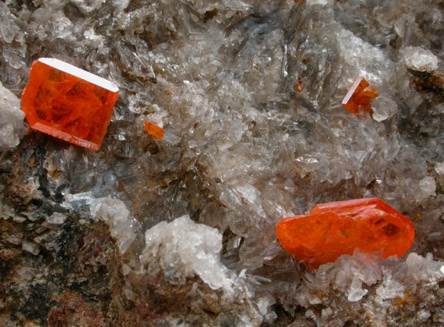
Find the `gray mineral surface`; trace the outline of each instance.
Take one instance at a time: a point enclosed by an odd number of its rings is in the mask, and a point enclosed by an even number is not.
[[[351,327],[444,326],[444,3],[438,0],[0,0],[0,326],[158,327],[225,326]],[[281,218],[308,213],[317,203],[376,196],[414,221],[417,234],[412,248],[403,258],[380,259],[378,255],[356,251],[310,273],[283,250],[276,238],[275,227]],[[100,152],[91,151],[29,129],[19,104],[32,62],[41,57],[55,57],[105,78],[120,86],[120,94]],[[356,78],[363,77],[378,91],[371,115],[361,119],[342,108],[341,101]],[[164,139],[156,139],[144,131],[145,120],[164,127]]]

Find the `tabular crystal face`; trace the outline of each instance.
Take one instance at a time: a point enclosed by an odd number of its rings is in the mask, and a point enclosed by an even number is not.
[[[285,218],[278,223],[276,230],[279,241],[284,249],[294,256],[297,261],[304,261],[309,269],[316,269],[322,264],[335,261],[338,257],[344,254],[352,254],[356,248],[364,252],[377,253],[384,259],[394,255],[401,257],[409,250],[413,243],[415,235],[414,225],[409,219],[377,198],[353,200],[329,203],[317,205],[308,215]]]
[[[147,133],[158,139],[162,139],[164,134],[164,132],[162,128],[150,122],[145,122],[144,124],[144,128]]]
[[[350,112],[354,114],[358,115],[358,117],[363,118],[365,113],[371,113],[371,100],[378,96],[370,86],[368,82],[364,78],[360,77],[353,84],[344,98],[342,102],[342,106]]]
[[[22,95],[22,109],[31,128],[86,148],[94,150],[99,150],[111,118],[114,106],[117,100],[119,91],[115,84],[100,77],[59,60],[51,58],[40,58],[34,62],[29,73],[30,77],[29,83],[25,88]]]

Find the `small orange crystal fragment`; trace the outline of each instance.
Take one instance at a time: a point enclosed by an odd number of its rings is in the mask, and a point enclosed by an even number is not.
[[[409,250],[413,243],[415,235],[414,224],[406,217],[377,198],[360,199],[328,203],[315,206],[309,215],[286,218],[282,219],[276,227],[276,232],[279,242],[286,251],[293,255],[297,261],[304,261],[309,269],[315,269],[325,263],[334,261],[340,256],[346,254],[352,254],[355,249],[371,253],[378,253],[383,259],[394,255],[401,257]]]
[[[364,78],[360,77],[353,84],[344,98],[342,102],[342,106],[350,112],[354,114],[358,115],[359,119],[365,117],[365,113],[371,113],[371,103],[372,99],[378,96],[374,90]]]
[[[164,132],[162,128],[150,122],[145,122],[144,124],[144,128],[147,133],[158,139],[162,139],[163,137]]]
[[[114,83],[57,59],[49,58],[40,58],[33,63],[29,74],[30,78],[29,83],[25,88],[22,95],[22,109],[31,128],[86,148],[94,150],[99,150],[111,118],[114,105],[118,97],[119,89]]]

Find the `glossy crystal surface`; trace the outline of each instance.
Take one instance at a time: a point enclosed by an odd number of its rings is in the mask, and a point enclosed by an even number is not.
[[[344,254],[352,254],[355,249],[371,253],[378,253],[383,259],[395,255],[401,258],[412,246],[415,234],[413,223],[406,217],[377,198],[369,198],[316,205],[309,215],[292,217],[283,219],[277,224],[276,231],[279,241],[284,249],[295,256],[296,261],[304,261],[309,268],[317,268],[322,264],[335,261],[338,257]]]
[[[378,96],[368,82],[364,78],[360,77],[353,84],[344,98],[342,102],[342,106],[350,112],[356,114],[360,117],[362,117],[367,113],[371,113],[371,100]]]
[[[150,122],[145,122],[144,125],[144,130],[149,134],[158,139],[162,139],[164,134],[164,132],[162,128]]]
[[[83,147],[94,150],[99,150],[111,118],[114,105],[118,97],[119,92],[117,86],[106,80],[62,61],[50,58],[40,58],[34,62],[29,73],[30,79],[22,94],[22,109],[31,128]]]

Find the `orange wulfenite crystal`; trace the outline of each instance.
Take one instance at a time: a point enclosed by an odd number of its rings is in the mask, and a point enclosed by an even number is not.
[[[144,128],[147,133],[158,139],[162,139],[163,137],[164,132],[162,128],[150,122],[145,122],[144,124]]]
[[[364,78],[360,77],[353,84],[344,98],[342,102],[342,106],[350,112],[357,115],[361,118],[365,117],[364,113],[371,113],[371,100],[378,96],[374,90]]]
[[[354,200],[328,203],[315,206],[309,215],[286,218],[282,219],[276,227],[276,233],[279,241],[284,249],[294,256],[297,261],[304,261],[309,269],[315,269],[325,263],[334,261],[343,254],[352,254],[356,248],[364,252],[377,253],[384,259],[394,255],[401,257],[409,250],[413,243],[415,234],[414,225],[409,219],[377,198],[367,198]]]
[[[29,73],[30,77],[29,83],[25,88],[22,95],[22,109],[31,128],[86,148],[94,150],[99,150],[111,118],[114,105],[118,97],[119,90],[115,84],[102,78],[59,60],[51,58],[40,58],[34,62]]]

